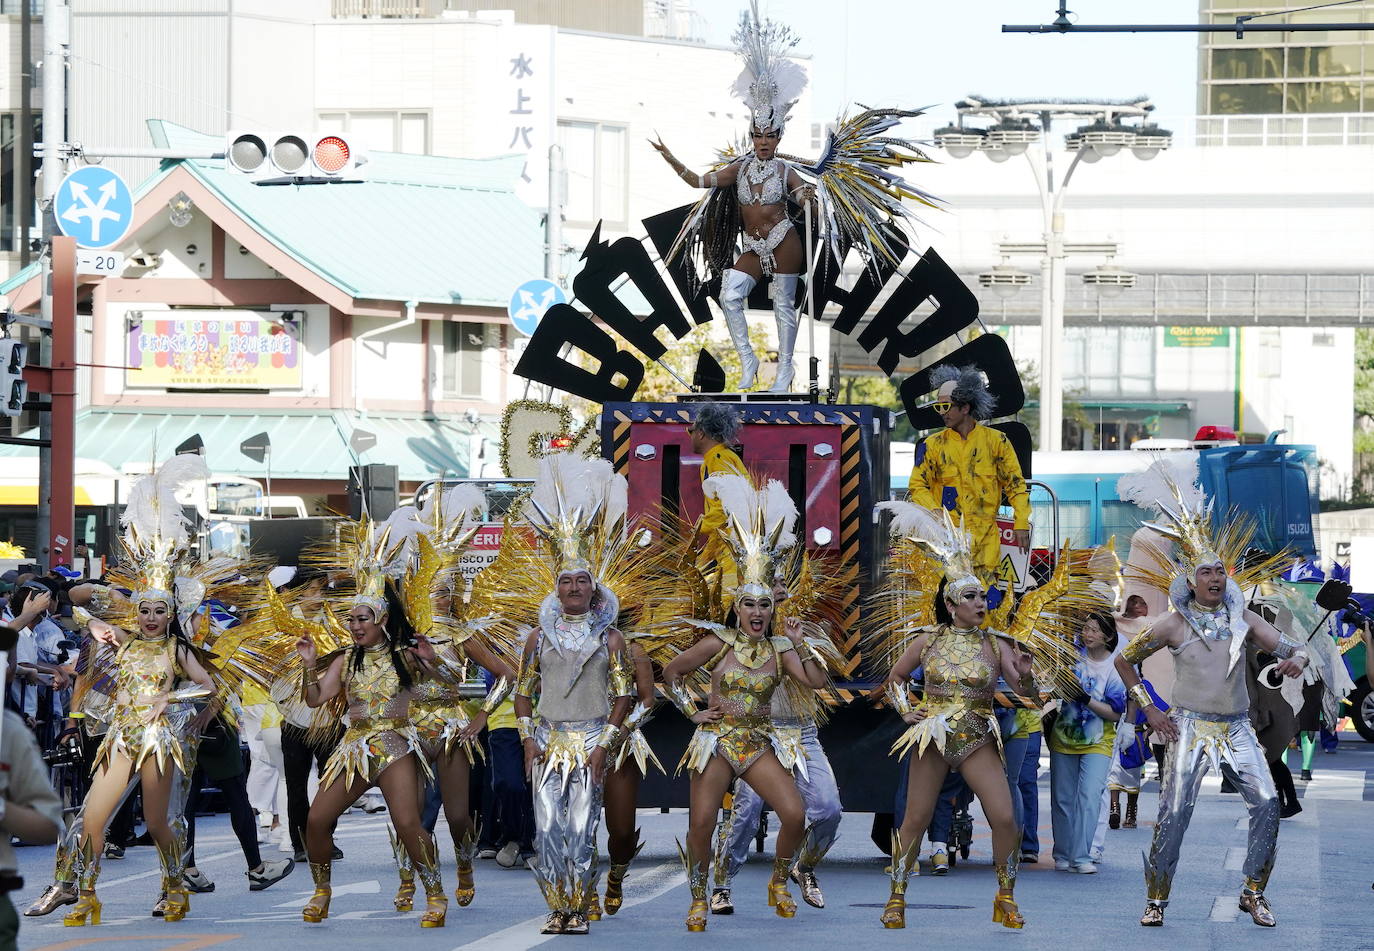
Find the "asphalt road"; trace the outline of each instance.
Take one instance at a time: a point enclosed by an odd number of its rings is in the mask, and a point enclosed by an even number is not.
[[[1278,863],[1268,891],[1280,925],[1274,930],[1258,928],[1235,907],[1245,842],[1244,809],[1237,796],[1219,794],[1217,778],[1209,777],[1188,836],[1164,930],[1143,931],[1137,922],[1144,903],[1140,856],[1150,838],[1157,786],[1148,782],[1141,797],[1141,828],[1108,832],[1106,859],[1095,876],[1055,872],[1049,859],[1048,764],[1041,772],[1042,862],[1024,869],[1016,892],[1028,925],[1016,933],[990,923],[990,906],[995,887],[985,826],[979,818],[972,856],[946,877],[921,876],[910,883],[907,931],[884,931],[877,921],[887,891],[884,861],[868,839],[871,815],[846,815],[840,840],[819,873],[828,904],[822,911],[801,904],[794,920],[777,919],[765,905],[766,861],[751,861],[736,881],[736,915],[712,918],[705,935],[688,934],[681,923],[690,900],[673,840],[685,832],[686,814],[641,811],[646,848],[632,869],[621,914],[592,925],[592,936],[577,943],[596,948],[709,947],[726,938],[753,949],[823,947],[826,941],[859,939],[870,947],[1000,948],[1032,949],[1166,947],[1174,951],[1221,948],[1360,951],[1374,947],[1374,747],[1347,733],[1336,755],[1317,755],[1314,781],[1298,785],[1305,811],[1282,823]],[[24,919],[18,947],[37,951],[114,945],[140,951],[254,950],[331,951],[344,947],[509,951],[576,939],[540,936],[542,905],[530,873],[478,862],[476,901],[466,909],[451,905],[446,929],[421,930],[417,912],[399,916],[390,905],[395,881],[383,817],[353,812],[340,821],[338,840],[347,857],[335,865],[332,917],[318,925],[303,924],[298,911],[312,891],[306,866],[267,891],[249,893],[242,859],[225,817],[200,820],[200,867],[218,883],[215,893],[193,896],[191,914],[173,925],[148,917],[160,876],[153,848],[130,848],[124,860],[106,862],[98,891],[104,902],[104,924],[93,928],[63,928],[59,912],[43,919]],[[20,848],[21,873],[31,885],[13,897],[21,909],[41,888],[51,873],[52,848]],[[447,887],[453,888],[452,853],[445,847]]]

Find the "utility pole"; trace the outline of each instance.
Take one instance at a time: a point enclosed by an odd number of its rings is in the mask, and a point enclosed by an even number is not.
[[[16,176],[18,184],[15,219],[18,230],[18,239],[21,269],[28,266],[30,259],[29,234],[32,217],[33,193],[32,154],[33,150],[32,103],[33,68],[31,42],[31,0],[23,0],[21,4],[20,103],[20,127],[18,131],[18,167]]]
[[[67,141],[65,91],[70,8],[65,0],[45,0],[43,26],[44,53],[43,68],[43,145],[41,206],[44,244],[41,283],[41,315],[52,331],[42,337],[42,365],[54,367],[53,334],[74,334],[74,312],[70,325],[61,326],[54,320],[53,243],[56,227],[53,205],[63,174],[62,148]],[[63,534],[68,541],[61,545],[67,555],[74,548],[70,538],[72,513],[70,506],[54,521],[54,453],[50,445],[39,447],[39,478],[36,561],[43,570],[55,564],[53,548],[55,535]],[[51,411],[40,413],[39,440],[52,441],[54,429]],[[70,479],[75,460],[65,460],[59,466],[68,476],[65,497],[70,500],[73,494]]]

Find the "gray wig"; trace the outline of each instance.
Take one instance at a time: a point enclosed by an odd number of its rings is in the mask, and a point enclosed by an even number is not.
[[[703,403],[696,413],[693,424],[701,433],[721,443],[729,445],[735,442],[741,423],[739,416],[733,408],[725,404],[717,402]]]
[[[955,385],[951,397],[954,403],[970,405],[974,418],[984,420],[992,417],[996,404],[996,399],[988,390],[982,374],[976,365],[970,364],[960,368],[949,365],[938,366],[931,373],[931,382],[937,389],[945,383],[953,381]]]

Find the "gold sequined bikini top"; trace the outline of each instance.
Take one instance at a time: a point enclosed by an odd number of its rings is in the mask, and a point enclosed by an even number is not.
[[[171,690],[178,676],[178,666],[175,655],[175,640],[170,637],[151,639],[134,637],[124,643],[117,654],[115,677],[115,696],[122,701],[130,702],[138,698],[153,696]]]
[[[343,678],[348,700],[349,718],[354,721],[366,718],[399,718],[407,715],[410,693],[402,689],[399,677],[392,662],[388,645],[363,650],[361,669],[355,668],[352,649],[345,654]]]
[[[989,702],[993,699],[998,670],[991,655],[990,635],[981,629],[961,630],[946,624],[935,628],[923,657],[925,693],[926,698],[959,698]]]
[[[768,717],[771,710],[771,697],[782,681],[776,650],[768,637],[753,641],[736,631],[733,638],[724,638],[731,647],[717,665],[713,685],[713,692],[727,718],[738,717]]]

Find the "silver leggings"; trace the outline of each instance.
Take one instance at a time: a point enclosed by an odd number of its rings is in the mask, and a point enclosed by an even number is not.
[[[1167,904],[1184,837],[1205,775],[1214,766],[1238,788],[1247,806],[1249,821],[1246,856],[1243,867],[1245,889],[1261,893],[1267,884],[1276,856],[1279,810],[1277,795],[1269,769],[1246,712],[1224,718],[1174,708],[1169,715],[1179,729],[1179,738],[1168,745],[1161,782],[1158,819],[1145,869],[1148,900],[1161,905]]]
[[[602,809],[603,787],[594,781],[587,762],[599,739],[605,719],[571,724],[542,724],[535,735],[547,756],[533,769],[533,796],[536,854],[530,865],[551,911],[584,913],[595,886],[597,875],[597,837]],[[583,754],[579,764],[548,756],[548,751],[561,745],[564,749],[572,745],[580,746]]]

